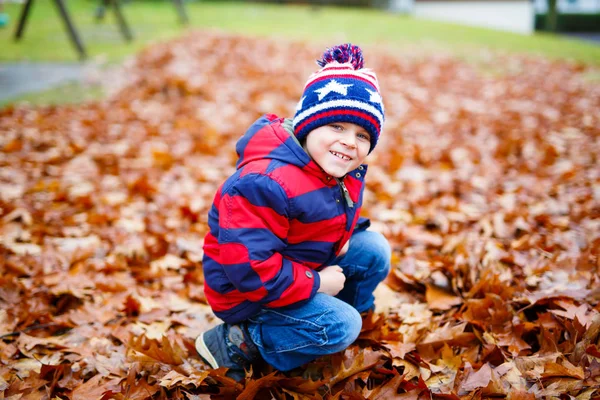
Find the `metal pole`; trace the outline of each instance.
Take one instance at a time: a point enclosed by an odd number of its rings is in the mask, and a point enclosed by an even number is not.
[[[173,2],[177,10],[179,17],[180,23],[184,24],[185,25],[189,23],[189,19],[183,4],[183,0],[173,0]]]
[[[120,0],[109,0],[112,4],[119,26],[121,32],[128,42],[133,40],[133,36],[129,28],[125,18],[121,10]]]
[[[33,0],[27,0],[22,9],[17,28],[15,32],[15,40],[19,40],[22,36],[24,31]]]
[[[55,0],[55,3],[58,8],[64,23],[68,31],[69,36],[71,40],[75,46],[79,54],[81,60],[87,58],[87,55],[85,49],[71,20],[68,13],[63,0]]]

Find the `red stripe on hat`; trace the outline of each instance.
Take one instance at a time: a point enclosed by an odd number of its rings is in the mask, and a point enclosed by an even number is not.
[[[366,120],[372,123],[377,129],[379,132],[380,128],[378,121],[376,120],[368,114],[357,110],[341,109],[343,110],[334,110],[318,113],[309,118],[304,121],[296,128],[296,132],[303,130],[305,126],[314,121],[318,119],[337,115],[348,114],[353,115]]]
[[[367,79],[359,75],[351,74],[342,74],[340,75],[327,75],[311,80],[306,83],[305,90],[312,85],[321,81],[326,80],[339,78],[342,79],[342,78],[357,79],[369,84],[372,87],[376,90],[378,90],[377,87],[374,83]]]
[[[324,67],[316,74],[321,73],[326,70],[348,70],[355,71],[354,67],[350,64],[339,64],[339,67],[334,64],[329,64]]]
[[[376,80],[376,77],[375,73],[370,72],[362,71],[362,73],[371,77],[375,80]]]

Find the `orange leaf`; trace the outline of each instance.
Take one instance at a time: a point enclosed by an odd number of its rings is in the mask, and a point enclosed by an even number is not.
[[[457,305],[462,304],[463,300],[459,297],[451,294],[446,291],[439,288],[430,284],[426,284],[426,300],[428,304],[431,309],[440,310],[448,310]]]
[[[73,392],[72,396],[72,400],[104,400],[109,398],[114,392],[106,387],[108,383],[101,375],[96,375],[76,388]]]
[[[141,336],[131,338],[128,344],[129,349],[142,354],[147,357],[156,361],[173,365],[178,365],[182,364],[185,357],[185,352],[181,349],[177,343],[172,343],[166,336],[162,336],[161,340],[149,339],[145,336],[141,335]],[[131,356],[135,359],[137,355],[133,354]]]

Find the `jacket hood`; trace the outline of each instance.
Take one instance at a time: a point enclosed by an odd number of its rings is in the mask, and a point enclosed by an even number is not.
[[[267,159],[276,160],[304,168],[314,163],[302,147],[293,133],[292,121],[280,118],[272,114],[267,114],[258,119],[246,132],[238,141],[236,145],[236,151],[239,157],[236,166],[238,170],[247,164],[254,161]]]

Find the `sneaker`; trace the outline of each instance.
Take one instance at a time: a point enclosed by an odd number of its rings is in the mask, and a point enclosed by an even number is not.
[[[259,359],[260,355],[258,349],[251,339],[244,324],[235,325],[221,324],[201,334],[195,341],[195,347],[202,360],[213,368],[225,367],[229,369],[226,375],[238,381],[245,377],[245,369],[249,369],[251,363]]]

